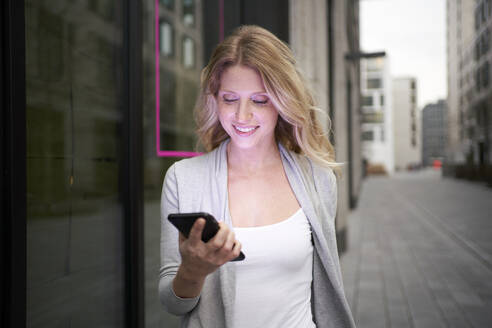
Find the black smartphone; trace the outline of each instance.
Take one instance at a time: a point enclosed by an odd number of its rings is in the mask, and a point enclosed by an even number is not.
[[[193,213],[176,213],[168,215],[168,219],[187,239],[193,225],[198,218],[204,218],[206,221],[206,223],[202,233],[202,241],[206,243],[215,236],[215,235],[219,230],[219,225],[217,221],[211,214],[204,212],[197,212]],[[245,259],[245,255],[241,251],[239,256],[231,261],[241,261]]]

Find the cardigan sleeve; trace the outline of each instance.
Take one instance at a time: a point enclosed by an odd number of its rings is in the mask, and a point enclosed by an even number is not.
[[[312,178],[312,182],[314,185],[315,190],[324,214],[323,220],[328,221],[322,223],[328,223],[334,225],[337,212],[338,193],[337,186],[337,179],[333,170],[333,169],[327,167],[323,167],[315,163],[311,160],[308,160],[311,166]]]
[[[324,169],[325,173],[322,180],[323,182],[319,187],[321,190],[321,194],[324,195],[325,204],[327,211],[329,215],[329,220],[334,224],[335,219],[337,211],[337,202],[338,198],[337,183],[336,176],[331,168]]]
[[[175,294],[172,286],[174,278],[176,275],[181,261],[181,257],[179,251],[179,234],[177,229],[167,220],[167,216],[171,213],[179,213],[178,187],[176,175],[176,162],[168,170],[165,176],[161,196],[161,239],[160,243],[161,259],[161,263],[158,288],[160,300],[166,310],[171,313],[177,315],[184,315],[193,310],[200,299],[200,295],[194,298],[181,298]]]
[[[343,285],[336,237],[336,229],[335,220],[337,213],[338,192],[337,183],[337,179],[332,169],[313,165],[314,182],[316,190],[320,200],[320,208],[322,220],[322,224],[323,232],[328,243],[328,246],[331,252],[340,284]]]

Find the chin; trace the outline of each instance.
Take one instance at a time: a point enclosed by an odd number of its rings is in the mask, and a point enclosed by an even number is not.
[[[245,140],[236,140],[239,138],[231,138],[231,142],[234,146],[235,147],[242,149],[249,149],[253,148],[257,146],[257,142],[253,141]]]

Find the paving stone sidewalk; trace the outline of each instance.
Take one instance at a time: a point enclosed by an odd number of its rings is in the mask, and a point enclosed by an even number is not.
[[[358,206],[349,217],[348,251],[341,256],[342,269],[346,294],[358,328],[411,327],[485,327],[492,327],[492,189],[480,184],[455,179],[441,178],[439,172],[422,171],[417,173],[401,173],[391,178],[381,177],[370,177],[364,182]]]

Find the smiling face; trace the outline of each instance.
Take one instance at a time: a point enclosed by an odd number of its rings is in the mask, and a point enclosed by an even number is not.
[[[278,113],[265,90],[261,77],[257,71],[249,67],[240,65],[236,65],[227,68],[222,72],[220,84],[220,88],[217,95],[217,99],[219,118],[222,126],[231,139],[232,146],[236,146],[243,149],[253,149],[256,147],[270,147],[275,145],[275,138],[274,133],[278,118]]]

